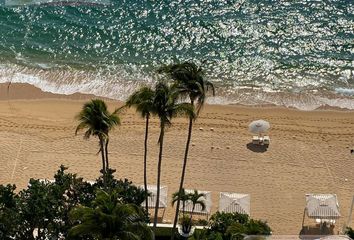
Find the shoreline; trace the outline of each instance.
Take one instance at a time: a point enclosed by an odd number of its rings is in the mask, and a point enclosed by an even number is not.
[[[92,94],[79,93],[67,94],[63,94],[48,92],[46,92],[35,86],[27,83],[11,83],[9,86],[9,83],[0,83],[0,101],[10,101],[33,100],[46,100],[50,99],[55,100],[86,100],[96,98],[111,102],[115,102],[123,104],[123,101],[118,100],[107,97],[103,97]],[[260,104],[256,105],[238,104],[209,104],[209,103],[205,105],[216,106],[221,106],[238,107],[245,108],[278,109],[285,109],[303,112],[316,112],[323,111],[346,112],[354,112],[354,109],[343,108],[330,106],[322,106],[316,109],[312,110],[303,110],[292,107],[281,106],[273,104]]]
[[[346,223],[354,189],[354,181],[353,156],[349,153],[354,144],[354,112],[330,110],[302,111],[281,107],[250,107],[231,105],[206,105],[195,124],[186,175],[186,188],[212,191],[212,212],[217,211],[219,192],[247,193],[251,195],[251,217],[268,221],[275,234],[298,234],[301,228],[302,216],[305,204],[305,193],[335,193],[338,197],[342,217],[336,224],[336,230],[341,230],[342,224]],[[75,173],[87,180],[97,179],[100,164],[96,139],[84,140],[81,133],[75,137],[76,116],[85,101],[95,96],[78,94],[71,96],[66,96],[43,93],[31,86],[12,85],[11,99],[3,98],[0,102],[0,141],[2,145],[0,152],[0,184],[14,183],[21,189],[27,186],[29,178],[44,178],[51,179],[61,163],[70,168],[69,172]],[[117,169],[116,177],[127,178],[138,185],[143,183],[142,173],[143,141],[145,121],[132,109],[128,109],[122,116],[122,125],[112,131],[110,146],[110,159],[112,168]],[[167,129],[162,170],[162,185],[168,186],[168,200],[170,203],[171,195],[178,187],[187,132],[187,119],[175,118],[171,127]],[[248,124],[255,119],[265,119],[272,125],[269,134],[271,141],[269,148],[265,151],[259,151],[250,145],[252,135],[248,131]],[[158,119],[152,117],[150,128],[148,164],[148,184],[155,184],[158,149],[157,141],[159,133]],[[122,102],[106,99],[110,110],[122,105]],[[174,212],[169,203],[164,220],[171,220]],[[28,99],[18,99],[24,90]],[[1,95],[6,93],[4,85],[0,85]],[[314,223],[307,218],[305,224]]]

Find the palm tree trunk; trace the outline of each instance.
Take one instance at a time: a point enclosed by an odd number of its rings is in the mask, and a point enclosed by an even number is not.
[[[108,136],[105,142],[105,155],[106,167],[105,165],[106,169],[106,173],[108,172],[109,168],[108,153],[108,149],[109,139]]]
[[[102,168],[103,180],[105,186],[106,183],[106,168],[105,161],[104,140],[102,136],[99,137],[100,143],[100,148],[102,160]]]
[[[190,216],[191,220],[193,220],[193,216],[195,208],[195,204],[193,204],[192,210]]]
[[[156,229],[158,214],[159,207],[160,193],[160,186],[161,170],[162,154],[163,150],[164,132],[165,125],[162,121],[161,126],[159,141],[160,144],[159,149],[159,154],[158,165],[157,182],[157,186],[156,203],[155,208],[154,219],[153,230],[156,235]]]
[[[147,180],[147,159],[148,139],[148,135],[149,117],[149,113],[146,117],[146,126],[145,133],[144,150],[144,188],[146,196],[145,203],[146,213],[148,213],[148,197]]]
[[[190,118],[189,121],[189,125],[188,134],[185,151],[183,166],[181,179],[180,182],[178,198],[176,206],[175,216],[172,230],[171,239],[172,240],[174,240],[175,232],[178,219],[178,215],[180,203],[180,200],[184,182],[186,168],[188,157],[188,155],[190,143],[192,131],[193,122],[193,118]],[[193,106],[193,101],[192,104]]]

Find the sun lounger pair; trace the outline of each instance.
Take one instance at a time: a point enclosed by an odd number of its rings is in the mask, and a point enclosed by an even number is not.
[[[253,136],[252,141],[253,144],[260,145],[269,145],[270,143],[270,137],[268,136],[262,136],[264,137],[257,136]]]

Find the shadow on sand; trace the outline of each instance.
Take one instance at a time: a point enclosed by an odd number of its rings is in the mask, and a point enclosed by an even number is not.
[[[321,226],[320,225],[310,226],[304,226],[300,232],[299,234],[299,238],[303,240],[312,240],[321,238],[321,237],[334,234],[334,225],[328,226],[327,227],[326,224]]]
[[[268,145],[258,145],[254,144],[251,142],[246,145],[247,149],[248,149],[254,152],[261,153],[266,152],[268,148]]]

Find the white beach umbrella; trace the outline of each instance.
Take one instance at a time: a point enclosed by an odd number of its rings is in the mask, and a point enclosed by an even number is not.
[[[339,205],[338,206],[337,196],[334,194],[307,194],[306,197],[306,205],[307,214],[309,218],[322,219],[336,219],[340,218]]]
[[[250,215],[250,195],[248,194],[233,193],[227,192],[222,192],[220,193],[219,206],[219,211],[222,212],[232,213],[237,212],[237,213],[246,214]]]
[[[258,134],[265,133],[270,127],[270,123],[264,120],[261,119],[259,120],[254,121],[249,124],[249,130],[251,133]]]
[[[147,185],[147,189],[150,194],[150,195],[148,198],[148,207],[151,208],[155,208],[156,201],[157,195],[157,186],[155,185]],[[168,204],[168,199],[167,201],[168,194],[168,190],[167,186],[160,186],[160,193],[159,204],[159,208],[166,208]],[[145,206],[145,200],[141,205],[141,206]],[[142,189],[144,189],[144,186],[141,186]]]

